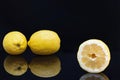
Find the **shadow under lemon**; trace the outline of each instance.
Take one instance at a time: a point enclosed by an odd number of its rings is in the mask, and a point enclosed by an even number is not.
[[[6,57],[3,64],[4,66],[5,71],[14,76],[20,76],[24,74],[27,70],[28,68],[28,64],[26,60],[25,60],[23,56],[14,56],[10,55]]]
[[[109,80],[109,78],[103,73],[86,73],[88,74],[83,74],[85,75],[81,76],[79,80]]]
[[[60,60],[57,56],[53,55],[48,55],[50,56],[37,56],[33,58],[29,65],[29,68],[32,73],[36,76],[46,78],[57,76],[60,72],[61,70],[61,64]]]

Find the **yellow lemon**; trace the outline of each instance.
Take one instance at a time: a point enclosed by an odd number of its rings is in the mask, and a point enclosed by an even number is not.
[[[77,59],[79,63],[81,68],[88,72],[93,73],[97,73],[101,72],[105,70],[109,64],[111,58],[110,55],[110,51],[108,47],[103,41],[96,39],[91,39],[89,40],[88,40],[82,43],[79,47],[79,49],[77,55]]]
[[[3,47],[8,54],[15,55],[21,54],[25,51],[27,46],[27,42],[26,38],[21,32],[17,31],[12,31],[8,33],[7,33],[4,38],[3,41]]]
[[[60,46],[60,39],[57,33],[53,31],[49,30],[40,30],[32,34],[29,41],[28,40],[28,45],[33,53],[40,55],[48,55],[53,54],[59,50]]]

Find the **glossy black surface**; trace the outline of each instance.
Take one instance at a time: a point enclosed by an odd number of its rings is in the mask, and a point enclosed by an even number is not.
[[[110,80],[118,80],[119,78],[120,64],[119,59],[120,61],[120,35],[119,37],[120,31],[120,22],[119,24],[120,18],[120,9],[119,11],[120,5],[119,7],[120,1],[118,0],[110,0],[112,1],[105,0],[97,1],[95,0],[91,1],[81,0],[83,1],[71,0],[58,1],[56,0],[3,0],[5,1],[0,1],[0,80],[52,80],[79,80],[81,76],[87,73],[80,68],[78,63],[77,60],[76,55],[79,45],[84,41],[88,39],[95,38],[103,40],[109,47],[111,52],[111,62],[107,69],[103,72]],[[26,37],[28,41],[31,35],[31,34],[38,30],[42,30],[40,29],[48,29],[56,31],[59,35],[61,39],[61,47],[57,55],[60,58],[61,62],[61,72],[56,76],[52,78],[45,79],[38,77],[34,76],[29,69],[23,76],[17,77],[12,76],[5,71],[3,66],[3,62],[4,60],[7,56],[8,55],[4,50],[2,46],[2,42],[3,38],[7,32],[15,30],[20,31],[26,36]],[[32,61],[30,60],[36,55],[33,55],[29,49],[28,47],[27,49],[23,55],[28,62]]]
[[[1,72],[0,70],[1,77],[0,78],[2,80],[8,80],[8,79],[12,80],[16,79],[17,80],[25,79],[34,80],[38,79],[43,80],[57,80],[61,79],[65,80],[63,79],[75,80],[79,80],[83,75],[87,74],[87,72],[81,69],[77,61],[76,54],[76,52],[60,52],[56,53],[56,56],[60,59],[61,65],[61,70],[59,74],[54,77],[48,78],[46,78],[38,77],[31,73],[30,69],[28,69],[26,73],[21,76],[15,77],[17,76],[13,76],[7,73],[4,68],[3,63],[5,59],[8,55],[8,53],[7,55],[4,51],[4,53],[0,53],[2,54],[0,58],[1,58],[1,60],[0,64],[1,64],[0,68]],[[108,80],[112,80],[119,79],[119,72],[120,68],[118,67],[120,67],[119,58],[120,57],[119,52],[111,52],[111,54],[115,54],[116,55],[112,55],[112,58],[110,63],[106,70],[102,72],[105,75],[110,79]],[[30,63],[33,57],[37,56],[35,55],[34,55],[31,53],[27,53],[25,52],[22,56],[26,59],[28,63]]]

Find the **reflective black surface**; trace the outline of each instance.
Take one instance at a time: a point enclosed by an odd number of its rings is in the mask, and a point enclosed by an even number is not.
[[[1,53],[1,60],[0,64],[1,64],[0,68],[1,72],[0,70],[1,77],[0,78],[2,80],[9,80],[7,79],[14,80],[14,79],[17,80],[25,79],[34,80],[38,79],[43,80],[57,80],[61,79],[63,80],[67,79],[72,80],[80,80],[80,79],[83,75],[87,74],[87,72],[81,69],[77,61],[76,54],[76,52],[60,52],[56,53],[56,55],[54,56],[56,56],[60,59],[61,65],[61,69],[60,73],[53,77],[47,78],[38,77],[31,73],[30,69],[28,69],[26,73],[20,76],[16,76],[18,77],[11,75],[5,71],[3,64],[3,63],[5,59],[8,55],[8,53],[7,55],[4,51],[4,53]],[[119,72],[120,68],[119,57],[120,57],[119,52],[112,52],[110,53],[115,55],[112,55],[112,58],[110,63],[106,70],[101,73],[103,74],[109,78],[109,80],[112,80],[119,79]],[[22,56],[25,58],[28,63],[28,65],[31,61],[36,55],[34,55],[31,53],[27,53],[25,52]]]
[[[110,80],[119,80],[120,62],[120,35],[119,37],[120,31],[120,9],[119,11],[120,5],[119,7],[120,1],[118,0],[113,0],[109,1],[107,0],[95,1],[97,0],[90,1],[82,0],[84,1],[70,0],[59,1],[55,0],[3,0],[5,1],[0,1],[0,80],[52,80],[79,80],[83,75],[87,73],[80,68],[76,56],[79,45],[84,41],[88,39],[95,38],[103,40],[109,47],[111,52],[111,60],[110,64],[107,69],[103,72]],[[45,78],[38,77],[32,74],[28,68],[28,70],[24,75],[17,77],[13,76],[9,74],[4,70],[3,63],[5,59],[8,55],[4,50],[2,46],[2,42],[4,35],[10,31],[16,30],[21,31],[26,37],[28,41],[31,35],[31,34],[38,30],[42,30],[40,29],[48,29],[56,31],[59,35],[61,39],[61,47],[59,51],[56,54],[59,58],[61,62],[61,69],[60,73],[56,76],[51,78],[43,79]],[[30,62],[35,55],[34,56],[28,47],[27,49],[22,56],[26,59],[29,64]]]

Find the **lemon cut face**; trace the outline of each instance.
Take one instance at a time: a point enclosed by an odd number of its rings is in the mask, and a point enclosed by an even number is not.
[[[103,41],[96,39],[92,39],[88,40],[82,43],[79,47],[79,49],[77,55],[77,59],[81,68],[88,72],[93,73],[99,73],[105,70],[109,64],[110,60],[110,51],[108,47]]]
[[[22,54],[26,49],[27,45],[27,40],[25,36],[23,36],[25,35],[18,31],[12,31],[8,33],[7,33],[4,38],[3,41],[3,47],[5,51],[9,54],[14,55]]]
[[[28,45],[33,53],[39,55],[50,55],[56,53],[60,48],[60,40],[61,42],[60,38],[56,32],[49,30],[41,30],[37,31],[31,35],[31,36],[28,42]]]

